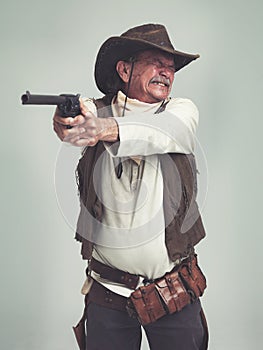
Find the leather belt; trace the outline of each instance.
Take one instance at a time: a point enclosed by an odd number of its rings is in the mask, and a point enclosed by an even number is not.
[[[105,287],[95,280],[94,279],[90,290],[88,294],[87,295],[87,302],[93,302],[97,304],[102,306],[120,311],[127,312],[126,308],[127,302],[127,298],[112,291]]]
[[[104,264],[93,258],[92,258],[87,269],[87,275],[88,275],[90,271],[94,271],[96,273],[100,275],[100,277],[111,281],[117,283],[125,285],[127,287],[132,290],[136,289],[137,286],[139,281],[139,276],[134,274],[131,274],[127,272],[117,269],[111,267]]]

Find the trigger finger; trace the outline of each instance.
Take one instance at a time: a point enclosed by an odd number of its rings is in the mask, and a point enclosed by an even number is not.
[[[85,117],[81,114],[79,115],[75,116],[77,117],[72,118],[72,120],[70,124],[71,126],[75,126],[83,124],[85,121]]]

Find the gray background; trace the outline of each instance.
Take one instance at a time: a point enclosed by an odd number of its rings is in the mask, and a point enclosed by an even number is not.
[[[208,194],[202,210],[208,236],[198,247],[201,264],[207,275],[209,287],[203,299],[210,329],[210,350],[261,349],[262,339],[261,225],[261,193],[262,167],[261,163],[262,95],[262,0],[241,1],[235,0],[212,1],[208,0],[170,1],[101,1],[11,0],[1,4],[0,22],[1,52],[1,212],[1,349],[18,350],[77,350],[71,328],[81,315],[83,302],[79,291],[84,277],[85,264],[79,256],[79,246],[73,239],[74,231],[62,214],[57,203],[54,177],[57,155],[60,149],[60,143],[53,133],[51,120],[53,107],[20,106],[20,96],[27,88],[33,93],[57,94],[64,92],[80,93],[85,96],[101,96],[94,85],[93,68],[96,53],[101,43],[111,35],[117,35],[132,26],[150,22],[164,23],[177,49],[201,54],[201,58],[179,73],[175,82],[174,95],[192,98],[200,110],[199,142],[205,151],[209,175]],[[201,191],[205,192],[206,184],[201,184]],[[143,349],[148,349],[144,342]]]

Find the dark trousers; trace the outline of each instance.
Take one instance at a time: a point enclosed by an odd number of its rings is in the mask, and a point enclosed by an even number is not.
[[[127,313],[110,309],[90,302],[87,309],[87,337],[86,342],[87,346],[87,350],[140,350],[142,333],[140,324],[136,319],[130,318]],[[183,310],[174,314],[165,316],[153,323],[144,327],[149,346],[151,350],[200,350],[203,339],[205,334],[200,314],[201,308],[200,301],[198,300],[191,304],[187,305]]]

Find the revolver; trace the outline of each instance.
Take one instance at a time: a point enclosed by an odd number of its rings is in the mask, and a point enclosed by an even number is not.
[[[21,96],[22,104],[41,105],[57,105],[61,116],[64,117],[74,117],[81,114],[79,98],[81,94],[75,94],[77,95],[71,94],[49,95],[42,95],[32,94],[27,90],[26,93]]]

